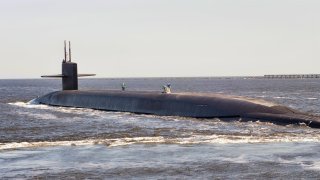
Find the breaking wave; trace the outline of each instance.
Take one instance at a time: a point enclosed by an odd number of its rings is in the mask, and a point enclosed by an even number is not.
[[[35,104],[30,101],[28,102],[17,102],[9,103],[7,104],[12,105],[26,108],[30,108],[43,109],[50,109],[50,106],[46,105],[39,104]]]
[[[84,108],[68,107],[50,106],[49,105],[37,104],[31,103],[31,101],[27,102],[21,102],[7,103],[10,105],[26,108],[33,109],[38,109],[49,110],[57,112],[69,113],[76,114],[84,114],[88,115],[89,114],[87,113],[94,112],[94,115],[98,114],[98,112],[105,112],[107,111],[102,111],[91,109]]]
[[[306,137],[290,136],[281,136],[265,137],[247,136],[225,135],[194,135],[194,136],[182,138],[168,138],[160,136],[156,137],[137,137],[129,138],[107,139],[89,139],[73,141],[56,141],[52,142],[48,141],[34,142],[20,142],[4,143],[0,143],[0,150],[6,150],[22,148],[48,147],[53,146],[73,146],[96,145],[104,145],[109,147],[124,146],[135,144],[176,144],[180,145],[207,144],[229,144],[260,143],[275,143],[298,142],[320,142],[320,135]]]

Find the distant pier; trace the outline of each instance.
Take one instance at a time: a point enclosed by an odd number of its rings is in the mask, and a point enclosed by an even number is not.
[[[264,75],[264,78],[271,79],[300,79],[315,78],[320,78],[320,74],[289,74],[285,75]]]

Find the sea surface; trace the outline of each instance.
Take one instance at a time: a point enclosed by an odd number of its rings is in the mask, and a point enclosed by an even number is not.
[[[312,129],[303,124],[283,126],[260,122],[225,122],[218,119],[199,119],[179,117],[146,115],[118,112],[111,112],[77,108],[53,107],[42,105],[34,105],[27,102],[39,96],[61,89],[61,80],[34,79],[22,80],[0,80],[0,179],[180,179],[320,179],[320,129]],[[265,79],[231,78],[137,78],[135,79],[83,79],[79,81],[80,89],[120,89],[123,82],[127,85],[127,90],[146,90],[161,91],[162,86],[170,82],[173,92],[209,92],[259,98],[278,103],[302,111],[320,115],[320,79]]]

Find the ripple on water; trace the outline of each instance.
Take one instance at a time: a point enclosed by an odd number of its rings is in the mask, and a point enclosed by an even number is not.
[[[318,153],[312,153],[313,148],[319,147],[319,144],[302,143],[271,143],[269,144],[203,144],[195,146],[188,146],[160,144],[154,146],[136,145],[112,147],[108,147],[99,145],[93,146],[81,146],[55,147],[19,150],[15,151],[5,151],[0,154],[0,158],[6,162],[6,167],[0,167],[0,171],[3,177],[19,178],[23,173],[24,178],[33,177],[52,177],[60,178],[64,177],[87,178],[101,177],[116,178],[127,178],[134,177],[138,179],[149,178],[197,178],[201,179],[206,178],[242,178],[246,179],[267,178],[317,178],[320,174],[317,168],[320,157]],[[283,160],[284,155],[291,156],[288,160]],[[305,151],[305,153],[297,153],[297,152]]]

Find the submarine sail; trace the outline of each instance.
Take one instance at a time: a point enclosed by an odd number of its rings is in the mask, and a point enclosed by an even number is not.
[[[69,40],[69,53],[67,53],[67,50],[66,41],[64,41],[64,58],[62,62],[62,74],[54,75],[44,75],[40,77],[51,78],[62,78],[62,89],[65,90],[78,90],[78,77],[93,76],[95,76],[95,74],[78,74],[77,65],[77,63],[72,62],[71,59],[71,43]],[[68,58],[69,60],[67,61]],[[68,57],[69,54],[69,58]]]

